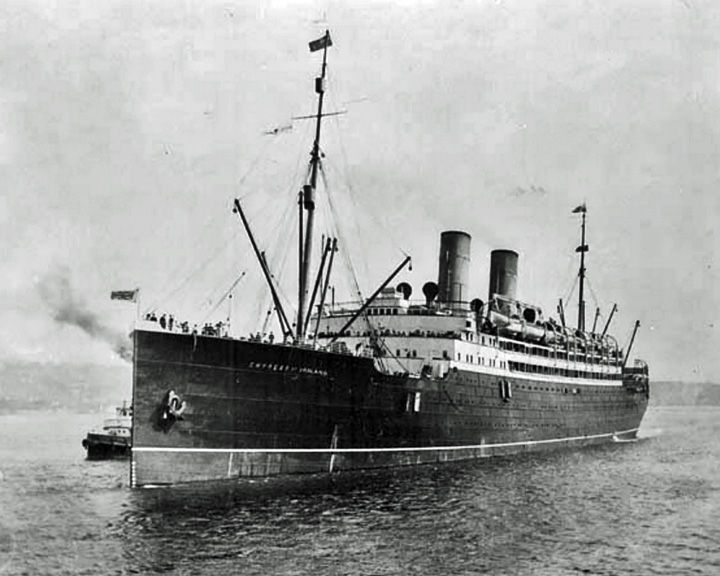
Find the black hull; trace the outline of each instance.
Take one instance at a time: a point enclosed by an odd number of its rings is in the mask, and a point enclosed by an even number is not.
[[[424,464],[604,442],[635,436],[647,404],[647,391],[620,385],[577,385],[564,381],[456,370],[439,380],[378,373],[371,359],[294,347],[228,339],[139,330],[135,332],[133,441],[131,483],[135,486],[282,474],[329,472],[353,469]],[[165,407],[170,389],[186,404],[180,418],[167,417]],[[502,395],[502,380],[510,382],[512,396]]]
[[[131,443],[129,438],[120,437],[106,434],[88,433],[86,437],[82,442],[83,447],[87,450],[87,460],[93,460],[128,459],[131,454]]]

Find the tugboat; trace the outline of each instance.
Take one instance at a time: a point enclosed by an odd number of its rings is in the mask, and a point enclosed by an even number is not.
[[[132,444],[132,407],[123,402],[122,407],[117,407],[115,416],[104,420],[102,431],[90,431],[82,442],[82,446],[87,450],[87,460],[125,459],[130,456]]]

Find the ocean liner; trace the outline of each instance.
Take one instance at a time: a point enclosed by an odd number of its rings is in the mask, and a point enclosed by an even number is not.
[[[315,273],[311,275],[316,188],[323,159],[320,142],[323,107],[328,48],[332,45],[329,33],[309,44],[311,52],[322,51],[322,72],[315,82],[317,106],[315,133],[306,180],[298,197],[298,314],[290,319],[283,306],[273,273],[255,238],[239,200],[233,207],[247,234],[272,299],[283,339],[266,337],[236,338],[217,327],[198,331],[141,320],[134,330],[132,487],[300,473],[331,473],[347,470],[437,463],[543,449],[601,443],[635,437],[649,398],[648,366],[642,361],[627,362],[639,322],[625,351],[608,332],[615,307],[600,331],[596,318],[590,330],[585,325],[585,204],[574,210],[581,219],[581,231],[577,325],[569,326],[561,299],[557,320],[544,315],[540,307],[517,299],[518,254],[511,250],[492,250],[487,301],[468,297],[471,236],[459,230],[441,233],[437,282],[425,282],[420,301],[411,300],[412,286],[392,283],[409,262],[407,257],[369,297],[341,305],[327,295],[338,240],[324,239]]]

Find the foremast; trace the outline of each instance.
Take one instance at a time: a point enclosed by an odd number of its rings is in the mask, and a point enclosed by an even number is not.
[[[318,172],[322,168],[320,142],[322,117],[343,113],[335,112],[323,114],[323,106],[327,65],[327,48],[333,45],[328,29],[322,37],[309,43],[311,53],[323,49],[323,58],[320,76],[315,78],[315,90],[318,95],[317,115],[298,117],[298,119],[315,118],[316,127],[307,179],[298,196],[298,308],[294,331],[285,314],[264,255],[257,246],[241,206],[239,199],[235,199],[234,212],[238,213],[245,228],[272,295],[275,308],[284,338],[294,337],[295,344],[304,344],[310,324],[312,309],[321,286],[319,307],[315,324],[314,347],[317,341],[317,334],[333,263],[333,256],[337,249],[337,238],[328,238],[325,244],[312,295],[308,302],[312,256],[315,201]],[[408,255],[403,262],[395,269],[378,290],[362,305],[357,313],[342,330],[346,330],[375,299],[387,285],[411,260]]]
[[[321,75],[315,79],[315,90],[318,96],[315,137],[311,153],[309,180],[303,187],[302,193],[302,205],[299,211],[299,266],[298,309],[296,327],[296,338],[298,342],[303,342],[305,335],[305,312],[309,286],[312,254],[315,202],[315,196],[320,159],[320,145],[322,113],[325,89],[325,82],[327,63],[327,48],[333,44],[327,29],[324,36],[319,39],[308,43],[311,53],[323,49],[323,57]],[[305,226],[303,231],[303,209],[306,213]]]

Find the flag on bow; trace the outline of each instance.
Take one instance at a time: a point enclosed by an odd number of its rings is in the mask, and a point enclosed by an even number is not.
[[[309,42],[310,52],[314,52],[332,46],[332,41],[328,30],[324,36],[316,40]]]
[[[586,213],[587,211],[585,203],[583,203],[572,210],[572,213]]]
[[[119,300],[123,301],[136,302],[139,289],[134,290],[116,291],[111,291],[111,300]]]

